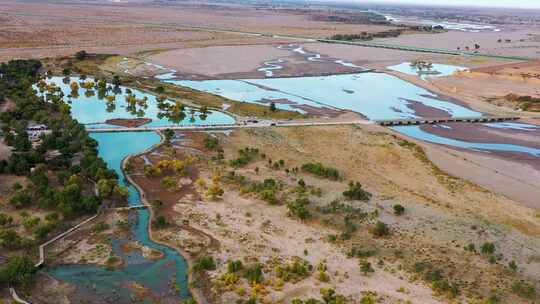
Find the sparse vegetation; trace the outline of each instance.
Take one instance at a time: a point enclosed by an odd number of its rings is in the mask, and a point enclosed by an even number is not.
[[[301,167],[303,171],[311,173],[318,176],[323,177],[330,179],[337,180],[339,179],[339,172],[336,168],[327,167],[320,163],[307,163],[302,165],[302,167]]]
[[[361,184],[357,181],[356,183],[351,181],[348,186],[349,186],[349,189],[343,192],[343,196],[347,197],[346,198],[351,200],[368,201],[370,200],[372,195],[368,192],[363,189]]]
[[[194,271],[198,272],[205,271],[211,271],[216,269],[216,265],[214,260],[213,257],[209,256],[202,256],[196,260],[193,267]]]

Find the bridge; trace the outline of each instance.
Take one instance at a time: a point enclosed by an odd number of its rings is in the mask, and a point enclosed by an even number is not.
[[[287,127],[304,126],[346,125],[367,124],[377,124],[383,126],[421,125],[426,124],[451,123],[461,122],[470,123],[483,123],[494,122],[515,121],[521,119],[521,117],[513,116],[477,116],[475,117],[447,117],[425,118],[398,119],[380,120],[368,121],[370,120],[357,120],[329,122],[302,122],[264,121],[256,123],[241,123],[227,124],[205,125],[183,125],[161,126],[135,127],[89,128],[85,129],[89,132],[98,133],[123,132],[137,132],[162,131],[168,129],[179,131],[212,131],[227,130],[243,128]]]
[[[456,123],[460,122],[469,123],[485,123],[494,122],[515,121],[521,119],[520,117],[510,116],[483,116],[479,117],[457,117],[435,118],[402,119],[378,120],[374,122],[382,126],[395,126],[418,125],[430,124],[449,123]]]

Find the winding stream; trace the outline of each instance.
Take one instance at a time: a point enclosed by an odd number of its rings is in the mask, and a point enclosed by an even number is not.
[[[148,228],[150,215],[148,209],[136,210],[136,216],[131,218],[134,223],[131,228],[131,239],[138,242],[142,245],[163,252],[164,257],[156,261],[146,260],[139,251],[124,253],[119,247],[128,240],[120,238],[113,238],[112,241],[114,254],[123,259],[124,265],[118,269],[108,271],[106,268],[92,265],[70,265],[60,266],[49,270],[49,274],[58,279],[74,284],[78,289],[79,294],[88,295],[99,303],[109,301],[130,302],[135,292],[128,287],[131,283],[136,283],[150,289],[153,294],[161,299],[172,298],[189,298],[189,292],[187,282],[187,266],[185,260],[176,250],[153,242],[149,239]],[[121,161],[128,156],[143,151],[160,142],[160,138],[155,132],[126,132],[124,133],[94,133],[90,136],[99,142],[99,154],[106,162],[109,167],[118,173],[121,183],[128,186],[129,194],[128,201],[129,205],[140,205],[140,195],[134,186],[126,183],[124,174],[121,168]],[[178,291],[174,292],[175,288],[170,287],[177,285]]]

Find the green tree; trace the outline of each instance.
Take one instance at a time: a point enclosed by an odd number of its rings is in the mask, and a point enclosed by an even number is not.
[[[9,258],[7,263],[0,269],[0,282],[27,287],[30,283],[36,270],[32,262],[28,256],[14,256]]]
[[[114,75],[112,80],[112,84],[115,86],[119,86],[121,85],[121,81],[119,76],[118,75]]]
[[[175,133],[172,129],[166,128],[168,129],[165,129],[163,133],[166,141],[168,143],[170,143],[171,139],[174,137]]]
[[[159,217],[158,215],[154,223],[154,227],[156,227],[158,229],[162,229],[168,226],[168,223],[165,217],[161,215]]]

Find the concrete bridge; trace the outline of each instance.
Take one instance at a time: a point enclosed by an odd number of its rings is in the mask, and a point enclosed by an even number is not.
[[[377,120],[374,122],[382,126],[395,126],[418,125],[430,124],[449,123],[455,123],[459,122],[472,123],[485,123],[494,122],[515,121],[520,119],[520,117],[510,116],[483,116],[479,117],[457,117],[435,118],[402,119],[382,120]]]

